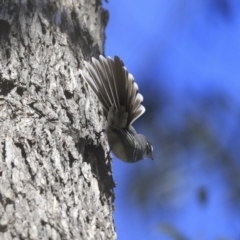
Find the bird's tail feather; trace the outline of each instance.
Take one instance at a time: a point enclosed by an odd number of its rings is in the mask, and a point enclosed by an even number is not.
[[[145,107],[141,104],[143,100],[143,96],[138,92],[138,86],[134,80],[134,78],[127,70],[123,63],[118,56],[113,59],[109,57],[106,58],[100,55],[98,60],[92,57],[92,63],[84,62],[87,71],[81,70],[79,71],[83,77],[87,82],[95,94],[96,94],[103,106],[105,116],[107,117],[110,107],[114,106],[118,111],[122,105],[128,114],[128,126],[132,123],[145,112]]]

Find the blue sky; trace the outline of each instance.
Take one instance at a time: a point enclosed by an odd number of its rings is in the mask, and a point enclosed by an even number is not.
[[[218,90],[223,92],[236,103],[240,103],[239,91],[240,87],[240,5],[239,1],[215,0],[210,1],[196,0],[192,1],[186,0],[135,0],[129,1],[125,0],[117,1],[109,0],[108,4],[104,3],[104,7],[109,10],[110,17],[106,31],[105,55],[110,56],[118,55],[124,62],[127,68],[134,76],[141,90],[141,86],[146,86],[164,89],[178,103],[184,102],[189,90],[200,95],[212,90]],[[227,240],[240,238],[240,218],[232,213],[228,208],[223,196],[226,183],[219,173],[210,175],[199,169],[197,161],[190,166],[194,174],[187,175],[183,183],[189,188],[184,199],[172,208],[165,207],[163,212],[159,212],[154,206],[147,210],[141,210],[134,202],[125,197],[130,180],[129,176],[133,173],[136,166],[113,159],[113,174],[117,185],[115,189],[116,199],[115,223],[119,240],[142,239],[154,240],[159,239],[167,240],[174,239],[160,231],[159,225],[171,224],[183,234],[188,239],[218,239],[225,236]],[[211,193],[209,197],[207,206],[197,204],[194,193],[202,185],[207,187]],[[140,162],[138,166],[154,168],[156,163]],[[145,90],[145,99],[153,97]],[[218,3],[218,12],[211,2]],[[225,1],[230,3],[231,9],[224,5]]]

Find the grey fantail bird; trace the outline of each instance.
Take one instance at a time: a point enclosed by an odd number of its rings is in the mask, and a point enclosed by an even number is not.
[[[131,124],[145,112],[145,108],[141,104],[143,100],[143,96],[138,91],[138,86],[134,80],[133,76],[129,73],[120,58],[116,56],[113,59],[109,57],[106,58],[100,55],[98,60],[92,57],[92,62],[84,62],[87,71],[80,70],[81,74],[98,98],[103,107],[104,114],[107,119],[107,127],[105,131],[107,136],[110,147],[116,157],[128,163],[133,163],[146,158],[152,158],[153,147],[147,138],[143,135],[137,133]]]

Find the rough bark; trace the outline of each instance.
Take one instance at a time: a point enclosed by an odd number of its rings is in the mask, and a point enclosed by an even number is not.
[[[103,128],[104,121],[100,105],[90,93],[86,85],[79,75],[78,69],[82,67],[82,60],[103,52],[104,35],[107,13],[103,10],[100,1],[74,0],[0,0],[0,239],[116,239],[113,221],[113,184],[110,160],[106,158],[106,140],[100,133]]]

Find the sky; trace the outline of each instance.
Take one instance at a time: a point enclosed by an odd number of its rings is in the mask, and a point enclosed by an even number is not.
[[[240,69],[239,65],[240,59],[240,2],[232,0],[196,0],[192,1],[186,0],[134,0],[130,1],[126,0],[117,1],[109,0],[108,4],[104,1],[104,8],[109,11],[110,16],[106,31],[105,55],[112,57],[116,55],[123,60],[128,70],[132,73],[140,87],[150,87],[162,88],[181,102],[189,90],[201,94],[211,89],[217,89],[226,93],[236,102],[240,103],[239,91],[240,87]],[[116,199],[115,203],[116,209],[114,215],[117,234],[119,240],[145,239],[152,240],[158,239],[167,240],[174,239],[167,232],[177,235],[171,228],[171,224],[182,233],[186,239],[198,239],[202,240],[217,239],[240,239],[240,217],[230,215],[222,196],[225,183],[219,174],[209,175],[203,172],[199,173],[198,165],[193,163],[192,169],[196,177],[187,183],[191,191],[196,191],[198,184],[207,185],[211,191],[208,207],[196,205],[195,195],[189,194],[183,202],[172,211],[166,206],[166,211],[160,212],[153,207],[146,211],[141,211],[135,202],[125,197],[130,180],[129,176],[134,170],[136,164],[127,164],[113,158],[113,176],[117,185],[115,189]],[[135,163],[147,167],[154,167],[154,164],[143,162]],[[153,98],[150,94],[145,94],[144,98]],[[226,3],[230,2],[230,9]]]

